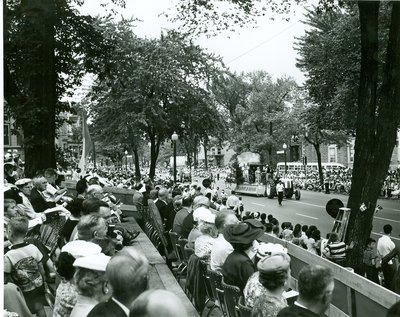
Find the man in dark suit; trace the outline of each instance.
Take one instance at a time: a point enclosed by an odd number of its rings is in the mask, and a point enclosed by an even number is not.
[[[129,317],[129,309],[133,301],[148,288],[148,282],[147,278],[149,266],[147,258],[133,247],[126,247],[113,256],[107,266],[106,271],[107,278],[112,287],[112,296],[108,301],[97,304],[89,313],[88,317]]]
[[[298,282],[299,295],[297,300],[290,306],[283,309],[278,313],[277,317],[315,317],[324,316],[325,311],[327,310],[331,302],[334,288],[334,284],[333,273],[329,268],[318,265],[308,265],[303,267],[299,273]]]
[[[55,203],[50,203],[46,202],[46,201],[42,193],[42,192],[46,190],[46,187],[48,183],[46,178],[42,175],[38,175],[33,178],[32,183],[33,181],[33,187],[31,191],[30,200],[31,203],[36,213],[42,212],[48,208],[50,208],[55,207]]]
[[[159,211],[165,227],[165,230],[168,231],[172,229],[175,216],[175,211],[172,202],[168,201],[168,190],[164,188],[161,188],[158,193],[158,198],[155,204],[157,207]]]

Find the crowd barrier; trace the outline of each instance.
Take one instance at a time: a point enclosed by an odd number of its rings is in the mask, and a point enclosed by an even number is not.
[[[291,258],[291,264],[292,288],[297,290],[297,280],[299,272],[306,264],[316,264],[328,267],[332,269],[335,280],[335,289],[330,307],[326,315],[330,317],[345,317],[349,316],[356,317],[372,316],[381,317],[385,316],[388,309],[395,303],[400,300],[400,296],[393,292],[359,275],[354,273],[350,270],[309,252],[303,248],[288,242],[266,234],[260,239],[265,242],[277,243],[286,247]]]

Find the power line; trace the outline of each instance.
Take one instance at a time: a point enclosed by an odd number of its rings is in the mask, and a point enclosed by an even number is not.
[[[260,47],[265,44],[269,42],[280,35],[288,30],[294,26],[299,23],[299,21],[295,21],[297,22],[293,23],[281,31],[269,38],[245,52],[231,60],[226,63],[227,64],[229,64],[238,59],[244,56]]]

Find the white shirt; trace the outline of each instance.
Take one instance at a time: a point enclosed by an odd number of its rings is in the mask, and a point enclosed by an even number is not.
[[[229,254],[233,252],[233,248],[231,244],[226,240],[225,239],[222,233],[221,232],[215,240],[213,246],[211,250],[210,262],[210,266],[212,270],[221,270],[221,268]]]
[[[283,192],[284,190],[284,185],[279,183],[276,185],[276,191],[279,192]]]
[[[389,236],[385,235],[382,236],[382,237],[378,239],[377,246],[377,251],[378,255],[382,258],[388,254],[395,248],[395,244],[394,243]],[[393,264],[393,262],[391,261],[387,263],[389,264]]]

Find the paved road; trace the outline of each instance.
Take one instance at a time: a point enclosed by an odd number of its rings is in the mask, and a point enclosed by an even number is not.
[[[336,194],[327,194],[316,192],[302,190],[301,200],[297,201],[293,199],[288,199],[283,201],[283,206],[279,206],[276,198],[270,199],[263,197],[248,196],[241,195],[246,211],[258,212],[262,213],[271,214],[281,222],[289,221],[295,224],[297,223],[317,226],[323,236],[332,230],[334,219],[328,215],[325,209],[326,204],[330,199],[335,198],[341,199],[346,207],[348,196]],[[393,226],[392,238],[396,245],[400,246],[400,199],[382,199],[377,203],[384,208],[375,214],[373,223],[372,238],[377,240],[381,235],[384,225],[388,223]]]

